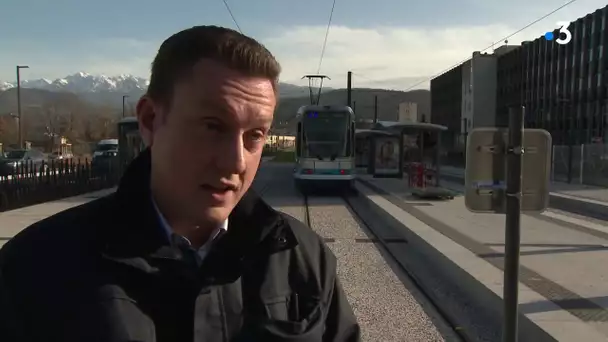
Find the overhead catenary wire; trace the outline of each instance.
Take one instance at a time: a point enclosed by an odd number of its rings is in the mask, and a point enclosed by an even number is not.
[[[498,42],[502,42],[506,41],[510,38],[539,22],[550,16],[569,5],[579,0],[571,0],[566,3],[554,9],[548,13],[536,19],[519,29],[505,37],[495,41]],[[426,77],[421,81],[414,84],[401,91],[405,92],[409,91],[418,86],[426,82],[430,81],[434,78],[443,74],[462,64],[470,59],[470,57],[468,57],[455,64],[430,77]],[[497,44],[493,43],[483,49],[477,50],[482,52],[492,48]]]
[[[323,44],[319,63],[317,71],[317,74],[319,74],[321,69],[322,64],[326,48],[328,37],[330,31],[333,14],[335,8],[336,0],[333,0],[333,2],[331,10],[327,27],[325,35]]]
[[[243,34],[243,33],[236,19],[231,10],[229,5],[226,0],[223,0],[223,2],[228,12],[237,28],[240,33]]]

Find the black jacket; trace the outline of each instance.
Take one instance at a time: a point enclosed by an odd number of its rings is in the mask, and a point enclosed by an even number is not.
[[[62,212],[34,224],[10,240],[0,251],[0,340],[8,342],[96,342],[269,341],[319,342],[360,341],[359,327],[336,276],[336,259],[330,250],[311,229],[290,216],[275,211],[250,190],[230,215],[228,232],[220,238],[199,269],[185,262],[179,249],[167,242],[155,214],[149,192],[150,153],[146,150],[131,164],[114,194]]]

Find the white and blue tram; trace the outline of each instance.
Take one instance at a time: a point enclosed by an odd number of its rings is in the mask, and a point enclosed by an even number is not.
[[[309,189],[310,185],[323,185],[337,186],[343,189],[352,189],[355,177],[355,116],[351,108],[347,106],[308,105],[300,108],[297,113],[296,160],[294,172],[294,179],[298,188],[302,191]]]

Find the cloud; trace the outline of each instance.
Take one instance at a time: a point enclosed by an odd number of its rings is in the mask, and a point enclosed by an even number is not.
[[[470,57],[473,51],[485,49],[495,43],[497,47],[504,44],[500,39],[513,33],[517,29],[503,25],[489,25],[491,26],[435,28],[392,28],[356,29],[340,26],[331,28],[320,72],[331,77],[324,85],[335,87],[343,87],[346,83],[346,71],[354,71],[353,82],[357,87],[384,87],[392,89],[406,89],[420,83],[416,88],[428,87],[427,79]],[[279,34],[262,40],[269,49],[275,53],[284,68],[282,79],[286,82],[305,85],[306,81],[299,80],[304,74],[317,73],[326,27],[303,26],[278,30]],[[509,44],[520,44],[522,40],[539,37],[532,31],[521,33],[509,39]],[[491,52],[490,48],[484,52]]]

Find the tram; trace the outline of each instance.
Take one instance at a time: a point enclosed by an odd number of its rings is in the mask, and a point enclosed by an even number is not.
[[[308,105],[300,108],[297,113],[296,160],[294,171],[294,178],[296,185],[300,191],[305,192],[312,187],[321,186],[337,186],[344,190],[352,190],[355,177],[355,115],[350,107],[339,105]]]
[[[127,117],[122,119],[118,123],[118,153],[120,172],[122,174],[131,161],[142,151],[146,148],[140,134],[138,122],[136,117]]]

